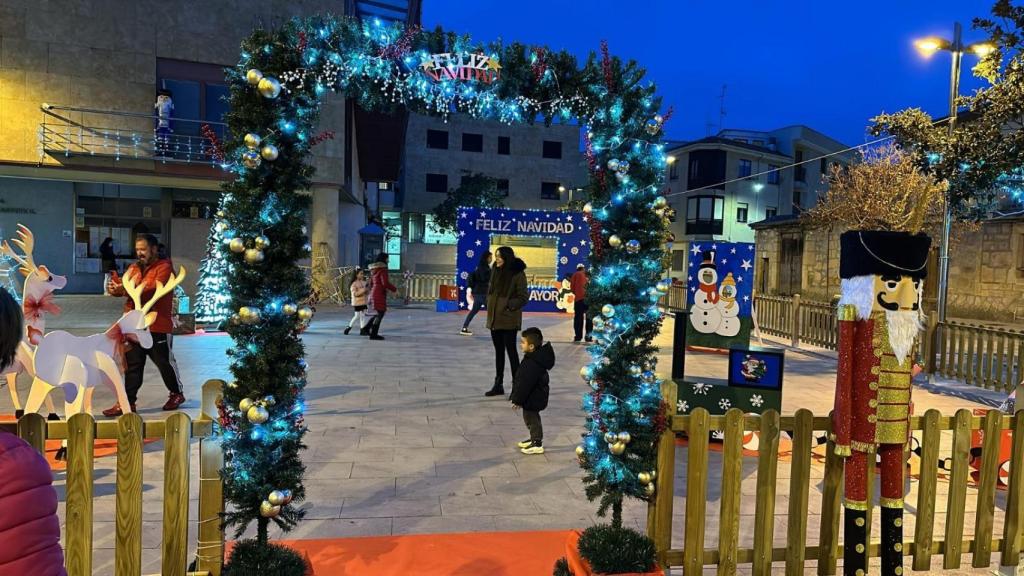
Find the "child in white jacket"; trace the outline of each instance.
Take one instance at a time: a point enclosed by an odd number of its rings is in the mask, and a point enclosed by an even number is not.
[[[368,287],[365,277],[365,272],[361,269],[356,269],[354,273],[354,278],[350,286],[351,298],[351,303],[354,310],[354,314],[349,324],[344,331],[345,336],[349,334],[352,328],[358,320],[361,328],[365,323],[365,312],[367,309]]]

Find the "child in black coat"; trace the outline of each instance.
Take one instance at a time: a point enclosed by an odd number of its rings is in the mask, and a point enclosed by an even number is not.
[[[519,442],[518,446],[523,454],[543,454],[543,431],[540,412],[547,407],[549,394],[549,371],[555,365],[555,355],[550,343],[544,343],[542,333],[538,328],[532,327],[521,332],[520,346],[524,356],[515,374],[510,400],[514,409],[522,408],[524,421],[530,433],[530,438]]]

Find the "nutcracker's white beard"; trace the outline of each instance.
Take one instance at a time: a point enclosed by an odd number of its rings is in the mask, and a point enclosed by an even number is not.
[[[890,344],[897,359],[902,365],[913,346],[914,340],[922,329],[923,317],[920,310],[902,311],[904,310],[892,311],[885,311]],[[874,277],[865,275],[841,280],[841,297],[838,305],[851,305],[855,307],[858,319],[865,320],[870,318],[876,297],[874,283]],[[918,301],[920,302],[921,289],[919,286],[918,295]]]

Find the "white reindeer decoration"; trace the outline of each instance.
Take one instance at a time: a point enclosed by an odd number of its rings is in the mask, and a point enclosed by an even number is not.
[[[185,277],[185,268],[181,267],[178,274],[171,277],[166,285],[158,281],[154,295],[146,303],[141,302],[144,286],[136,285],[132,277],[125,277],[123,284],[125,291],[133,300],[135,309],[128,311],[106,332],[86,337],[77,337],[63,331],[56,331],[46,334],[34,352],[34,378],[26,407],[26,412],[35,412],[54,388],[61,388],[65,395],[65,418],[82,412],[91,413],[92,405],[91,399],[95,388],[102,381],[114,392],[123,411],[128,413],[131,409],[123,382],[124,360],[123,344],[128,341],[145,349],[152,347],[152,336],[148,328],[156,320],[156,313],[150,311],[157,301],[172,291]]]
[[[1,373],[6,379],[16,416],[23,413],[16,386],[17,377],[22,371],[32,376],[32,354],[35,347],[40,342],[45,330],[45,313],[60,314],[60,309],[53,303],[52,294],[66,285],[66,277],[52,274],[44,265],[36,265],[33,257],[34,245],[34,235],[25,225],[18,224],[17,238],[10,241],[22,251],[20,256],[6,240],[0,246],[0,254],[6,254],[19,264],[20,272],[25,276],[22,307],[24,319],[25,338],[19,347],[14,362]],[[56,417],[52,401],[47,396],[47,406],[52,417]]]

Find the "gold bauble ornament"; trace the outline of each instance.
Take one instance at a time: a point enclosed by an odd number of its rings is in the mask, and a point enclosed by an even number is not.
[[[246,79],[249,84],[254,86],[258,85],[263,78],[263,74],[260,70],[253,68],[255,69],[249,69],[246,74]]]
[[[610,246],[614,248],[619,248],[622,244],[621,238],[617,235],[611,235],[608,241]]]
[[[583,207],[583,212],[587,214],[591,214],[593,211],[593,206],[591,202],[587,202]]]
[[[653,206],[657,209],[661,209],[666,207],[668,203],[667,199],[663,196],[658,196],[653,202]]]
[[[631,441],[631,436],[629,432],[624,431],[618,434],[618,441],[624,444],[629,444]]]
[[[313,316],[313,311],[310,307],[304,306],[298,309],[298,318],[303,321],[309,321]]]
[[[254,401],[249,398],[245,398],[240,401],[239,406],[240,411],[246,412],[254,405]]]
[[[657,474],[656,470],[651,470],[650,473],[649,473],[652,480],[652,481],[656,479],[657,475]]]
[[[239,238],[234,238],[230,240],[229,249],[233,252],[237,253],[241,253],[245,251],[245,243],[243,239]]]
[[[647,496],[653,496],[656,490],[656,486],[654,483],[650,483],[646,485],[645,484],[644,490]]]
[[[286,503],[285,496],[281,491],[275,490],[270,493],[268,497],[267,501],[276,506],[283,505]]]
[[[609,431],[604,434],[604,439],[606,443],[611,444],[615,443],[617,440],[617,434]]]
[[[578,445],[575,450],[576,454],[576,455],[581,457],[585,455],[585,449],[582,445]]]
[[[612,454],[617,456],[621,455],[625,452],[626,448],[626,444],[621,442],[616,442],[611,445],[609,449]]]
[[[246,168],[253,169],[257,168],[261,165],[262,160],[258,152],[254,150],[250,150],[242,153],[242,160],[243,164]]]
[[[279,155],[279,151],[277,147],[271,144],[267,144],[262,147],[260,153],[263,159],[269,161],[273,161],[277,159]]]
[[[249,421],[254,424],[261,424],[266,422],[269,418],[269,413],[267,409],[260,405],[253,405],[247,410],[246,415]]]
[[[237,314],[232,314],[229,319],[229,323],[236,325],[242,322],[240,315],[236,313]]]
[[[270,241],[265,235],[260,235],[254,238],[254,245],[256,249],[263,250],[270,246]]]
[[[279,515],[281,508],[280,506],[276,506],[265,500],[261,503],[260,510],[261,516],[268,518],[273,518]]]
[[[218,210],[215,214],[216,218],[221,219],[225,218],[226,217],[226,213],[222,210]]]
[[[260,146],[261,142],[261,137],[256,134],[252,133],[247,133],[244,137],[244,143],[247,148],[254,150]]]
[[[251,264],[255,264],[264,261],[264,255],[263,251],[256,248],[250,248],[245,250],[245,259],[247,263]]]
[[[291,303],[287,303],[282,306],[282,312],[286,315],[290,316],[297,313],[298,308],[295,304]]]
[[[278,80],[272,77],[263,77],[258,83],[257,88],[262,96],[272,99],[277,97],[281,91],[281,86]]]
[[[638,480],[642,485],[646,485],[650,483],[651,479],[650,475],[646,472],[640,472],[638,475]]]

